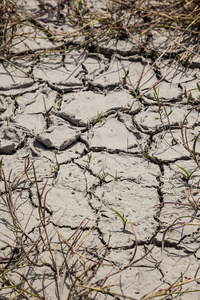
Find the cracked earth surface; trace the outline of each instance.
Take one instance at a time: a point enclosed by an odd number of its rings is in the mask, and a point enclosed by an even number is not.
[[[94,224],[95,228],[83,243],[86,251],[98,259],[109,240],[106,261],[114,264],[101,267],[94,280],[105,278],[108,273],[129,263],[135,250],[135,237],[129,224],[123,231],[123,224],[112,208],[133,223],[138,245],[133,264],[121,273],[108,278],[107,285],[113,284],[112,291],[139,299],[159,286],[164,287],[171,286],[181,275],[184,279],[194,276],[198,268],[200,256],[199,239],[199,227],[179,225],[166,229],[174,222],[196,222],[200,212],[191,205],[193,196],[198,204],[198,177],[200,171],[196,171],[194,178],[187,182],[177,164],[191,173],[196,166],[183,144],[180,125],[187,113],[194,107],[198,94],[195,89],[190,100],[184,91],[194,89],[200,78],[200,63],[198,57],[194,57],[190,65],[186,67],[175,64],[167,52],[157,64],[157,68],[151,68],[152,60],[138,54],[137,45],[130,40],[99,42],[98,54],[95,48],[74,49],[80,40],[72,39],[63,55],[39,56],[34,59],[28,55],[12,59],[12,65],[1,61],[0,70],[1,75],[0,90],[0,156],[3,160],[5,176],[8,177],[12,168],[12,179],[23,171],[25,158],[29,157],[34,163],[40,188],[45,184],[52,165],[52,171],[46,187],[49,191],[46,200],[46,213],[49,217],[49,236],[55,227],[67,239],[80,225],[85,218],[89,219],[88,228]],[[29,238],[33,240],[38,236],[38,224],[36,187],[29,182],[24,182],[13,191],[14,195],[22,191],[17,201],[17,214]],[[25,53],[31,50],[34,53],[58,45],[53,41],[37,38],[19,42],[12,51]],[[1,252],[6,256],[5,240],[8,244],[12,239],[9,226],[12,217],[5,211],[3,202],[0,202],[0,217],[2,237],[0,243]],[[191,144],[199,132],[200,120],[198,109],[194,109],[187,118],[188,139]],[[36,270],[32,268],[31,272],[33,288],[42,289],[42,275],[51,273],[47,265]],[[166,112],[161,116],[151,88],[163,75],[164,79],[159,85],[159,96],[165,106]],[[55,283],[50,274],[46,280],[46,299],[58,299]],[[200,292],[194,294],[188,293],[177,296],[177,299],[199,299]],[[184,290],[199,290],[199,281],[191,281]],[[111,295],[94,294],[91,299],[118,299]],[[50,23],[47,16],[43,16],[39,22],[49,22],[52,28],[56,23],[54,14]],[[30,11],[39,10],[37,1],[29,1]],[[131,89],[138,83],[137,89],[142,95],[137,99]],[[154,45],[166,48],[155,36]],[[67,30],[64,24],[56,24],[62,30]],[[10,299],[6,293],[2,293],[1,299]],[[147,258],[137,261],[152,249]],[[2,180],[0,184],[2,194],[4,188]],[[53,240],[56,244],[59,240],[54,236]],[[164,238],[164,248],[162,252],[162,242]],[[43,252],[45,261],[49,259]],[[63,289],[68,293],[66,284]],[[197,141],[197,153],[200,148]],[[191,185],[193,192],[191,197],[190,190]],[[141,73],[145,75],[140,81]]]

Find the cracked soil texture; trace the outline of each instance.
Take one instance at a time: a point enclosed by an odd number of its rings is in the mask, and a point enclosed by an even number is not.
[[[105,286],[110,286],[110,294],[97,293],[94,289],[88,299],[123,299],[123,294],[132,299],[140,299],[157,288],[165,289],[180,280],[184,281],[198,273],[200,255],[199,232],[199,181],[200,171],[196,170],[194,177],[187,181],[179,165],[190,173],[197,167],[182,143],[181,126],[185,116],[189,113],[186,124],[188,144],[192,145],[200,129],[199,109],[193,109],[200,93],[195,89],[200,77],[200,63],[196,57],[186,66],[176,64],[168,52],[159,61],[156,68],[151,68],[152,58],[138,53],[137,45],[131,40],[103,40],[99,42],[98,53],[95,47],[76,47],[82,42],[76,37],[71,39],[62,55],[53,52],[47,56],[38,54],[36,58],[24,54],[31,51],[35,54],[58,45],[62,42],[43,38],[44,32],[40,32],[40,36],[18,41],[12,51],[23,55],[12,59],[12,64],[1,62],[0,67],[1,80],[0,85],[0,156],[2,160],[5,177],[11,181],[24,171],[25,160],[27,156],[34,163],[40,192],[45,184],[47,193],[45,211],[48,222],[47,230],[53,247],[58,247],[62,235],[66,240],[75,233],[86,217],[88,221],[84,231],[94,228],[81,244],[83,254],[87,256],[91,264],[101,260],[107,248],[105,260],[92,280],[96,282],[107,278]],[[27,238],[31,241],[36,240],[41,230],[39,225],[37,189],[33,182],[35,177],[30,172],[30,180],[25,180],[13,184],[12,198],[16,199],[16,212]],[[39,268],[33,265],[23,271],[39,294],[45,285],[45,299],[67,299],[70,285],[74,279],[63,275],[62,297],[58,295],[55,273],[50,267],[51,259],[44,246],[42,257],[46,264]],[[1,230],[0,246],[2,258],[9,254],[9,245],[14,241],[11,215],[5,210],[5,187],[1,176],[0,226]],[[188,284],[182,286],[182,294],[173,294],[173,299],[200,299],[200,292],[192,293],[191,290],[200,290],[200,281],[192,280]],[[73,31],[73,27],[58,22],[53,11],[51,16],[43,14],[40,19],[41,24],[48,22],[50,29],[56,26],[62,31]],[[160,77],[164,77],[157,90],[164,106],[160,110],[152,88],[158,80],[158,72]],[[31,13],[37,13],[40,1],[28,1],[26,4]],[[157,38],[155,32],[153,36],[155,48],[165,48],[165,40]],[[13,299],[13,294],[6,290],[1,290],[0,299]],[[58,251],[57,264],[62,264],[62,251]],[[141,96],[136,97],[132,90],[135,85]],[[116,211],[128,221],[125,227]],[[197,139],[196,150],[199,155],[200,145]],[[184,91],[194,89],[189,97]],[[56,1],[51,0],[48,5],[56,5]],[[98,4],[101,10],[104,4],[101,0]],[[118,271],[128,265],[122,273]]]

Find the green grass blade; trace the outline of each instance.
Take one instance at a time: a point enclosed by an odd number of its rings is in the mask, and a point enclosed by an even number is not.
[[[136,98],[138,97],[138,95],[136,91],[134,89],[133,92]]]
[[[198,166],[190,173],[190,177],[196,172],[199,167]]]
[[[173,111],[170,107],[170,112],[166,115],[169,116],[172,114]]]
[[[190,178],[191,176],[191,174],[190,174],[182,167],[176,164],[176,166],[182,170],[187,176],[187,178]]]
[[[127,219],[126,221],[123,216],[118,212],[115,210],[115,209],[111,208],[121,219],[124,225],[125,224],[127,223]]]

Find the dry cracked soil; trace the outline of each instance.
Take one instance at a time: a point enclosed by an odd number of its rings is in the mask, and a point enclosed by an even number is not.
[[[198,102],[200,92],[196,88],[200,78],[200,62],[198,56],[194,56],[189,65],[177,64],[171,56],[170,48],[152,68],[152,58],[139,53],[137,43],[130,39],[120,40],[113,39],[100,41],[98,47],[78,47],[82,38],[72,38],[61,55],[52,50],[51,55],[42,55],[45,50],[59,46],[62,42],[43,38],[44,32],[40,32],[41,36],[23,40],[20,36],[12,51],[23,55],[11,58],[11,63],[1,61],[0,68],[1,79],[0,84],[0,148],[1,168],[5,171],[1,175],[0,227],[1,235],[0,242],[1,258],[8,257],[17,234],[15,218],[6,207],[7,195],[6,187],[10,187],[16,215],[24,236],[24,243],[29,243],[31,260],[37,263],[19,267],[11,276],[15,283],[24,279],[19,275],[20,269],[42,299],[68,299],[70,291],[72,299],[84,299],[84,292],[73,298],[72,287],[94,286],[88,290],[88,299],[134,299],[146,299],[156,291],[160,291],[162,299],[200,299],[198,272],[200,255],[199,236],[199,172],[198,168],[188,179],[185,170],[190,174],[197,166],[184,145],[184,133],[187,143],[191,146],[196,142],[196,156],[199,152],[199,143],[197,137],[200,127],[200,120],[198,107],[194,109]],[[48,13],[40,18],[40,23],[61,31],[73,31],[73,27],[57,20],[56,12],[52,11],[50,17]],[[41,195],[44,188],[42,203],[45,212],[46,228],[49,241],[35,242],[42,233],[41,218],[38,214],[39,201],[37,187]],[[24,1],[31,14],[40,10],[40,1]],[[166,50],[166,43],[154,34],[152,47]],[[1,289],[0,299],[14,299],[15,290]],[[76,239],[77,244],[74,249],[67,267],[62,263],[68,261],[65,255]],[[89,279],[81,283],[76,274],[86,274],[86,270],[88,265]],[[51,266],[52,260],[47,247],[51,247],[59,272]],[[162,296],[162,291],[173,286],[173,294],[169,298]],[[34,248],[38,247],[38,259],[36,254],[31,255],[31,241]],[[152,88],[160,78],[164,78],[156,88]],[[23,255],[23,249],[19,247],[18,256]],[[29,299],[19,294],[17,299]],[[46,1],[53,6],[57,1]],[[100,10],[104,2],[98,2]],[[30,295],[30,299],[40,299],[36,297]],[[184,131],[180,130],[184,121]],[[81,241],[79,231],[84,237]],[[37,176],[37,185],[33,183]],[[77,261],[81,264],[76,268]],[[26,280],[21,286],[26,286]],[[179,48],[174,55],[180,52]]]

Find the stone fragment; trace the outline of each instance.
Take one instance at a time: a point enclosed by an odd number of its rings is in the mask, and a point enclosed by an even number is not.
[[[196,219],[192,217],[195,207],[200,204],[199,199],[199,195],[198,191],[200,171],[196,167],[196,163],[191,159],[189,160],[181,160],[174,163],[169,164],[169,166],[164,166],[164,174],[160,179],[162,183],[161,189],[162,201],[163,204],[160,211],[159,220],[162,225],[162,231],[169,229],[166,233],[165,238],[166,241],[177,245],[181,245],[180,244],[186,248],[185,242],[185,237],[189,236],[190,237],[194,235],[198,228],[194,224],[192,227],[192,223],[196,223]],[[179,166],[188,172],[189,174],[196,169],[196,172],[193,173],[193,177],[188,180],[184,171],[179,168]],[[163,234],[158,234],[155,239],[162,241]],[[193,239],[193,243],[191,239],[191,250],[196,244],[195,239]],[[177,224],[170,228],[168,227],[173,224]],[[190,225],[184,224],[189,222]]]
[[[25,138],[24,132],[22,130],[18,129],[16,129],[16,127],[11,124],[5,124],[1,127],[0,128],[0,134],[1,138],[0,143],[0,153],[3,154],[9,154],[16,150],[18,148],[22,146],[24,142]]]
[[[68,65],[67,61],[63,66],[62,58],[52,57],[43,58],[40,63],[39,63],[35,66],[33,71],[34,77],[40,78],[42,80],[47,82],[51,86],[55,89],[56,88],[61,91],[70,91],[74,89],[80,88],[82,86],[82,82],[78,79],[77,78],[76,73],[81,70],[82,70],[81,63],[83,59],[80,55],[81,54],[77,54],[74,58],[77,56],[76,60],[75,60],[71,58]]]
[[[13,45],[12,49],[13,53],[17,53],[29,51],[36,51],[40,50],[44,51],[45,49],[49,49],[53,48],[54,44],[48,39],[44,31],[45,26],[44,24],[44,28],[42,28],[33,24],[30,26],[26,25],[22,24],[24,25],[18,25],[18,31],[20,32],[20,36],[16,35],[14,36],[13,41]],[[23,35],[26,36],[26,40],[22,38]]]
[[[34,241],[33,237],[35,238],[34,234],[31,233],[34,227],[38,227],[40,223],[40,221],[37,208],[33,207],[30,200],[29,190],[25,190],[20,193],[21,192],[16,192],[12,195],[13,199],[13,203],[15,203],[16,207],[16,215],[20,223],[23,230],[29,237],[31,239]]]
[[[198,294],[194,294],[193,290],[199,289],[198,285],[199,285],[197,280],[195,280],[195,274],[197,275],[197,279],[199,279],[198,271],[199,265],[198,261],[192,253],[187,252],[182,249],[176,249],[173,247],[169,247],[168,248],[166,244],[162,254],[160,247],[154,247],[150,254],[150,261],[156,263],[158,269],[162,275],[161,283],[156,285],[149,295],[152,299],[157,298],[158,294],[156,293],[163,292],[165,289],[168,295],[169,291],[169,287],[177,284],[178,287],[181,286],[181,294],[179,299],[183,300],[192,299],[198,300]],[[146,252],[151,249],[152,249],[152,245],[146,247]]]
[[[133,244],[134,236],[131,227],[127,226],[127,230],[123,230],[123,225],[122,221],[116,213],[111,209],[113,208],[127,219],[128,222],[132,220],[138,241],[147,241],[151,239],[158,225],[154,218],[158,209],[156,206],[159,205],[159,199],[157,189],[152,187],[143,187],[139,184],[131,180],[127,179],[122,181],[117,180],[97,187],[95,194],[99,196],[99,201],[101,201],[102,205],[99,211],[101,215],[98,226],[102,234],[104,241],[107,241],[110,234],[111,236],[110,246],[115,247],[128,247]]]
[[[29,130],[31,134],[36,135],[43,132],[45,128],[46,124],[45,120],[42,114],[18,114],[17,116],[13,117],[12,116],[12,121],[17,124],[17,125],[25,130]]]
[[[163,272],[164,277],[163,279],[164,281],[169,283],[170,284],[174,284],[180,275],[178,274],[184,274],[184,278],[186,279],[191,277],[192,275],[194,279],[194,277],[196,272],[198,268],[198,261],[194,256],[193,254],[184,251],[180,249],[168,248],[166,247],[164,251],[164,258],[160,266]],[[190,286],[191,291],[197,287],[197,282],[194,281]],[[188,288],[187,283],[184,287],[183,285],[183,290],[187,290]],[[189,298],[193,298],[192,293],[191,293],[185,298],[186,300],[189,295]]]
[[[65,189],[67,188],[60,189],[62,188],[51,187],[51,189],[48,193],[48,196],[46,201],[46,205],[49,210],[53,213],[51,219],[54,224],[58,226],[64,226],[69,227],[73,229],[77,228],[85,218],[90,217],[88,218],[93,218],[93,214],[86,197],[84,192],[75,191],[71,188]]]
[[[52,127],[51,127],[42,133],[37,135],[36,138],[37,140],[48,148],[55,148],[59,150],[62,150],[66,148],[70,145],[75,142],[80,135],[80,132],[75,128],[68,125],[59,125]]]
[[[179,130],[173,130],[170,132],[165,132],[159,133],[154,136],[153,137],[153,142],[151,148],[149,152],[150,155],[153,156],[161,161],[166,162],[171,162],[175,161],[179,159],[188,159],[189,157],[189,152],[183,147],[183,143],[181,139],[181,131]],[[194,140],[194,136],[191,134],[188,140],[191,144]]]
[[[104,150],[106,149],[112,152],[121,151],[131,151],[131,153],[136,153],[141,152],[140,145],[142,141],[144,148],[147,140],[143,139],[141,133],[134,133],[128,130],[124,124],[113,117],[108,117],[105,122],[101,122],[96,124],[93,129],[90,130],[89,133],[84,133],[81,138],[87,143],[88,143],[91,150],[95,151],[100,150]]]
[[[18,93],[23,89],[31,87],[34,83],[33,79],[26,73],[28,72],[27,68],[17,68],[13,65],[12,65],[5,63],[1,63],[0,66],[1,79],[0,86],[0,94],[3,95],[12,95]]]
[[[127,91],[123,90],[122,91],[109,93],[106,96],[89,91],[90,92],[79,92],[74,94],[63,96],[64,103],[60,111],[55,111],[55,114],[79,126],[86,126],[89,122],[93,121],[100,115],[108,114],[122,108],[129,108],[134,100],[132,96]],[[135,107],[135,111],[139,110],[139,107]]]
[[[99,153],[97,152],[93,152],[89,153],[90,161],[88,161],[88,157],[87,155],[75,161],[83,168],[85,167],[93,172],[91,173],[98,175],[103,176],[103,173],[107,175],[104,180],[108,182],[115,180],[129,180],[133,181],[138,184],[139,184],[143,187],[158,187],[159,183],[157,178],[160,174],[159,166],[149,162],[142,156],[122,153],[114,154],[110,154],[103,151]]]
[[[83,143],[79,142],[75,142],[66,148],[67,149],[59,150],[57,149],[55,158],[55,149],[48,148],[37,141],[33,141],[31,138],[28,142],[30,148],[35,155],[40,157],[44,157],[48,159],[52,162],[54,162],[55,166],[58,164],[64,164],[69,162],[73,159],[78,158],[83,155],[86,149],[86,147]]]
[[[33,114],[37,114],[41,113],[46,114],[51,110],[56,101],[57,92],[50,89],[50,88],[43,86],[38,90],[36,92],[23,94],[23,95],[18,97],[17,102],[19,106],[18,111],[18,113]]]
[[[166,60],[162,60],[156,63],[156,65],[161,73],[161,76],[164,77],[167,82],[179,84],[184,85],[184,83],[189,82],[192,84],[192,81],[196,79],[196,76],[198,71],[190,68],[188,68],[180,64],[178,65],[171,61],[167,59]]]
[[[51,221],[58,226],[65,226],[70,228],[75,229],[79,226],[84,219],[88,217],[92,220],[95,218],[91,209],[88,202],[86,177],[83,171],[78,167],[72,163],[70,164],[61,166],[56,179],[53,185],[48,183],[46,187],[46,191],[49,190],[46,200],[46,206],[48,210],[52,213]],[[35,186],[32,190],[34,196],[33,198],[33,202],[36,203],[37,199]],[[88,172],[87,176],[88,182],[95,180]],[[41,191],[44,183],[39,185]]]
[[[192,227],[192,221],[188,227],[190,227],[190,230],[188,230],[185,232],[183,232],[183,237],[184,237],[180,242],[180,246],[185,248],[186,250],[187,251],[191,253],[195,253],[200,250],[199,244],[200,242],[199,229],[198,225],[197,220],[194,220],[194,224]]]
[[[156,51],[157,55],[163,54],[162,55],[166,54],[171,55],[173,54],[171,53],[182,53],[182,45],[175,41],[180,41],[181,38],[182,40],[183,34],[182,36],[182,31],[178,30],[174,31],[169,30],[166,30],[163,35],[162,31],[158,30],[151,30],[151,41],[147,46],[148,50],[153,52],[154,54]]]
[[[2,157],[3,168],[5,175],[6,178],[8,179],[9,174],[12,169],[12,172],[10,180],[14,182],[15,181],[16,183],[16,178],[20,176],[24,172],[25,166],[25,165],[31,167],[29,171],[28,172],[29,177],[33,182],[34,180],[34,176],[32,166],[30,165],[34,163],[35,168],[38,180],[39,181],[43,182],[43,180],[45,181],[49,174],[51,169],[51,166],[50,161],[43,157],[42,160],[39,156],[35,159],[31,157],[31,152],[29,148],[24,147],[24,148],[17,150],[16,152],[11,154],[1,155],[0,160]],[[20,189],[21,186],[28,188],[30,183],[29,180],[23,180],[26,178],[24,177],[19,186]],[[28,157],[29,159],[29,166],[28,163]],[[53,175],[49,176],[53,178]]]
[[[14,102],[10,97],[6,97],[0,96],[0,121],[8,121],[10,119],[14,112]]]
[[[98,44],[99,52],[104,54],[109,55],[117,53],[123,56],[133,55],[137,55],[139,53],[138,44],[139,43],[144,44],[146,39],[147,38],[143,35],[141,35],[139,41],[134,40],[131,36],[131,38],[127,37],[126,39],[122,40],[118,39],[114,39],[107,37],[100,41],[99,42]]]
[[[34,14],[40,11],[40,9],[37,1],[35,0],[18,0],[18,5],[21,6],[26,6],[26,11],[28,11],[30,13],[34,13]]]
[[[196,79],[191,82],[187,82],[180,85],[182,85],[183,93],[182,91],[183,97],[185,97],[186,98],[188,103],[198,105],[196,104],[200,104],[200,92],[197,87],[197,83],[198,85],[200,81],[200,77],[199,79]]]
[[[197,188],[198,190],[198,184],[200,176],[200,171],[196,164],[194,160],[190,159],[186,160],[178,160],[174,163],[170,163],[168,166],[164,166],[164,174],[162,177],[162,181],[164,184],[162,188],[163,193],[170,196],[175,195],[173,196],[178,196],[179,194],[180,198],[182,198],[180,193],[185,191],[185,194],[189,194],[187,190],[188,189],[189,189],[191,183],[193,188],[195,192]],[[189,174],[191,174],[191,178],[187,178],[187,174],[183,171],[183,169]]]
[[[171,244],[171,246],[175,247],[180,244],[183,239],[188,235],[190,235],[197,230],[197,226],[191,224],[196,222],[194,219],[193,223],[191,220],[194,209],[188,202],[186,196],[182,192],[179,197],[171,195],[173,196],[169,197],[168,195],[164,195],[163,198],[164,207],[162,207],[160,214],[159,219],[162,229],[160,233],[156,237],[156,241],[162,242],[163,238],[165,239],[166,243]],[[189,223],[191,225],[186,225]],[[187,223],[185,226],[184,223]]]
[[[149,255],[145,256],[147,253],[143,246],[138,246],[137,249],[134,247],[130,249],[121,248],[117,249],[113,249],[106,258],[107,261],[114,262],[114,265],[120,265],[124,267],[128,264],[133,255],[134,251],[136,251],[135,257],[132,264],[125,270],[115,275],[108,277],[107,284],[115,282],[116,284],[112,286],[112,291],[118,294],[122,294],[128,298],[133,299],[145,299],[145,295],[150,296],[154,291],[157,287],[159,289],[162,282],[162,276],[160,271],[155,265],[155,260],[151,259],[154,253],[154,248]],[[101,274],[103,279],[103,273],[111,274],[116,272],[110,267],[109,269],[108,267],[103,269],[99,268],[99,274],[97,276],[98,280]]]
[[[162,81],[156,88],[158,95],[158,97],[164,101],[170,101],[181,100],[182,98],[182,90],[179,86],[179,85],[175,83],[171,83],[164,81]],[[157,101],[154,96],[154,91],[155,90],[151,89],[145,93],[145,97],[146,97],[154,101],[155,104],[157,104]]]
[[[191,110],[191,106],[178,107],[170,106],[171,107],[166,106],[159,111],[159,107],[157,106],[151,106],[150,108],[144,109],[140,112],[134,116],[134,123],[135,121],[138,127],[143,133],[154,134],[164,130],[179,128],[183,121],[185,117],[189,112]],[[199,121],[199,116],[198,111],[194,110],[188,115],[187,119],[186,123],[185,123],[187,127],[194,127]]]
[[[85,78],[89,79],[90,80],[94,80],[98,75],[106,70],[106,66],[108,62],[105,58],[104,56],[100,55],[88,54],[82,64],[83,64],[84,67],[83,74],[85,74]]]
[[[90,173],[83,169],[82,169],[73,163],[68,163],[70,164],[61,165],[59,170],[58,175],[54,183],[54,186],[58,188],[64,189],[76,192],[82,192],[86,194],[87,190],[91,188],[93,184],[98,182],[96,176],[92,176]]]
[[[157,80],[154,72],[150,69],[150,65],[140,57],[137,55],[127,58],[122,57],[118,56],[113,56],[109,66],[108,70],[99,75],[93,82],[93,84],[106,88],[111,87],[118,86],[121,82],[121,84],[126,83],[131,89],[138,84],[141,90],[147,89],[155,84]]]

